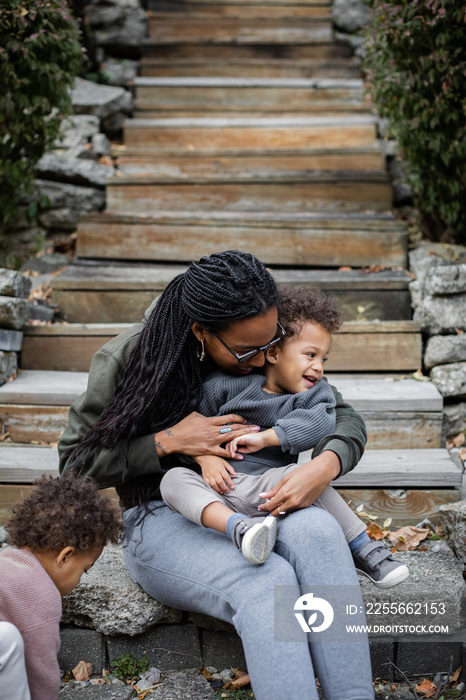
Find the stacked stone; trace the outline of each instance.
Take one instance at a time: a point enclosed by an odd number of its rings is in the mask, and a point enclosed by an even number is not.
[[[31,280],[16,271],[0,268],[0,386],[17,374],[18,367],[17,354],[21,349],[23,333],[22,329],[27,321],[29,311],[27,298],[31,287]]]
[[[92,43],[95,48],[95,58],[105,79],[109,84],[128,87],[136,75],[140,56],[142,41],[148,32],[148,18],[140,0],[92,0],[85,8],[86,27],[92,36]]]
[[[432,380],[445,399],[444,418],[444,438],[466,431],[466,247],[457,245],[424,243],[410,253],[410,269],[417,279],[410,283],[410,288],[414,310],[414,320],[420,323],[426,342],[424,357],[425,369],[429,371]]]

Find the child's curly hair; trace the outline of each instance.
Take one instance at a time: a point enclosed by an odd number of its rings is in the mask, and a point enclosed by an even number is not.
[[[33,550],[58,552],[69,546],[74,547],[79,553],[105,546],[108,542],[119,543],[122,530],[120,514],[107,497],[99,493],[97,486],[91,477],[77,478],[74,472],[64,478],[44,476],[34,482],[35,488],[23,501],[12,507],[12,516],[5,527],[8,534],[8,543],[19,548],[27,547]]]
[[[321,325],[327,332],[331,334],[339,330],[343,322],[341,313],[335,300],[327,295],[320,289],[316,287],[301,287],[289,285],[279,285],[278,310],[279,320],[286,331],[288,338],[300,332],[304,324],[309,322]]]

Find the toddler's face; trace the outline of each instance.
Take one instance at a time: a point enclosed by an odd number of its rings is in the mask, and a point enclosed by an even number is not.
[[[276,393],[297,393],[308,390],[320,380],[324,373],[324,364],[328,357],[331,340],[331,335],[321,325],[308,322],[304,324],[300,332],[284,340],[274,351],[269,353],[267,357],[266,373],[267,379],[267,389]]]
[[[91,568],[102,552],[102,547],[90,550],[86,552],[80,552],[74,551],[63,563],[61,567],[57,569],[54,577],[54,582],[59,590],[61,595],[64,596],[71,592],[79,583],[83,574]]]

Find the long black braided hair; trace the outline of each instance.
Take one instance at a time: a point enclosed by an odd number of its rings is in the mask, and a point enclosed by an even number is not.
[[[117,387],[110,403],[80,441],[70,457],[70,461],[79,463],[79,471],[84,472],[101,449],[112,449],[122,440],[126,440],[126,457],[131,439],[175,425],[197,407],[202,396],[202,377],[198,354],[199,343],[191,329],[192,322],[197,321],[210,331],[220,333],[233,321],[264,313],[277,304],[277,288],[271,275],[260,261],[251,254],[234,250],[230,250],[204,257],[192,263],[186,272],[174,278],[165,288],[141,333],[128,361],[123,378]]]

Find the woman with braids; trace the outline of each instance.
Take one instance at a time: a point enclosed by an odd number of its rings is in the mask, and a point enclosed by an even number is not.
[[[252,430],[239,415],[206,418],[196,411],[202,396],[202,378],[216,367],[238,377],[264,367],[264,351],[284,337],[278,323],[276,286],[271,275],[253,255],[237,251],[226,251],[203,258],[174,279],[147,312],[144,322],[132,327],[105,345],[93,358],[87,391],[71,406],[68,425],[59,443],[61,474],[74,467],[94,478],[102,488],[115,486],[125,509],[124,561],[132,577],[151,596],[171,607],[205,613],[232,623],[242,639],[256,700],[317,700],[316,674],[328,700],[374,700],[367,637],[359,641],[320,641],[317,633],[298,641],[277,642],[274,638],[274,591],[300,589],[324,585],[330,590],[344,586],[362,606],[357,576],[342,531],[329,512],[309,507],[335,477],[352,469],[362,455],[366,439],[363,421],[336,391],[336,431],[316,444],[313,460],[295,469],[276,486],[265,508],[271,513],[295,511],[282,522],[274,550],[261,568],[249,563],[222,533],[201,528],[168,508],[161,499],[159,485],[164,472],[182,463],[184,455],[195,457],[207,455],[229,456],[222,443]],[[290,624],[296,623],[291,606]]]

